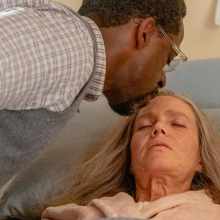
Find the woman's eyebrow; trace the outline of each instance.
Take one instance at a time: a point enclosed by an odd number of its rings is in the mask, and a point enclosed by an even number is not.
[[[137,117],[136,121],[138,121],[143,118],[152,118],[156,117],[156,114],[152,112],[147,112],[143,114],[139,117]]]
[[[142,119],[148,119],[152,118],[150,119],[157,117],[155,116],[157,115],[152,112],[148,112],[141,115],[141,116],[136,118],[135,123],[135,124],[134,128],[138,126],[139,126],[139,125],[142,121]]]
[[[166,110],[165,113],[167,115],[170,117],[182,117],[186,118],[190,123],[190,120],[188,116],[182,112],[173,110]],[[145,113],[141,115],[142,116],[136,118],[136,122],[135,123],[136,125],[139,124],[141,119],[153,119],[157,117],[157,115],[153,112],[145,112]]]
[[[183,117],[187,119],[189,121],[190,121],[189,117],[184,113],[179,111],[169,110],[168,109],[165,113],[169,116],[176,117]]]

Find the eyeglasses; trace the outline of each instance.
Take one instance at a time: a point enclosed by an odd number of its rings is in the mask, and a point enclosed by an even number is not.
[[[157,26],[160,31],[170,44],[174,50],[177,54],[177,55],[174,60],[173,60],[168,64],[165,65],[163,69],[164,72],[166,73],[174,71],[175,69],[187,61],[188,59],[185,55],[178,47],[170,38],[164,30],[160,25],[157,25]],[[139,24],[144,21],[142,20],[137,21],[139,20],[134,19],[134,22],[137,24]]]
[[[170,44],[174,50],[177,54],[177,55],[174,60],[171,61],[170,64],[166,64],[163,69],[165,73],[171,72],[173,71],[188,60],[188,59],[185,55],[178,47],[170,38],[160,25],[157,25],[157,26],[160,31]]]

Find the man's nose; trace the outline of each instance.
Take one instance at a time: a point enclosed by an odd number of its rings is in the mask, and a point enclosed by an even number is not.
[[[164,71],[162,69],[161,78],[160,76],[160,81],[158,82],[158,86],[159,88],[163,88],[166,84],[166,76]]]

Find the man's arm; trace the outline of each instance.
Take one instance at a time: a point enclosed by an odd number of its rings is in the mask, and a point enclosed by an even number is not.
[[[70,106],[81,89],[85,84],[90,76],[92,71],[94,62],[93,51],[93,44],[85,29],[83,29],[81,22],[70,12],[63,10],[62,6],[47,3],[38,8],[30,8],[26,7],[12,8],[0,13],[0,39],[1,43],[0,48],[0,109],[20,110],[29,109],[46,108],[53,111],[62,111]],[[38,5],[35,0],[32,4]]]
[[[43,2],[47,2],[48,1],[40,0],[34,0],[36,1],[28,0],[0,0],[0,12],[10,8],[17,7],[39,7]]]

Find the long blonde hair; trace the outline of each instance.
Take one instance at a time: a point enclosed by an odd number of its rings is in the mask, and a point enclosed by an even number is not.
[[[52,199],[42,204],[42,209],[49,206],[55,206],[73,202],[82,205],[86,205],[94,198],[99,198],[103,196],[112,196],[120,192],[126,192],[131,195],[135,193],[135,184],[134,177],[130,172],[130,142],[132,135],[133,124],[138,111],[133,115],[128,117],[124,117],[113,127],[111,131],[89,149],[85,155],[76,162],[75,160],[70,163],[67,169],[65,177],[61,182],[60,188],[52,195]],[[158,95],[161,96],[172,96],[186,103],[191,108],[194,113],[198,129],[198,133],[199,143],[199,147],[203,170],[203,174],[196,174],[192,183],[191,190],[195,190],[203,188],[206,189],[206,193],[213,198],[214,202],[220,204],[220,140],[217,132],[205,115],[190,99],[185,96],[176,94],[174,92],[166,90],[161,90]]]

